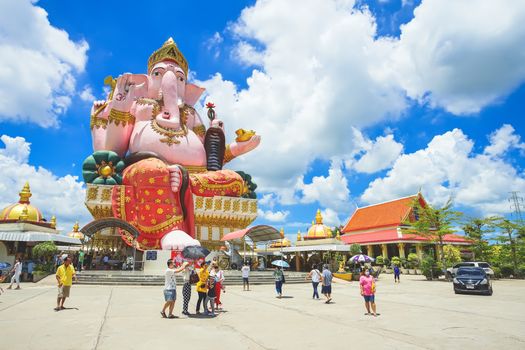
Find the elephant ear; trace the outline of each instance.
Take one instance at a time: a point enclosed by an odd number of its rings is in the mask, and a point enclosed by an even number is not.
[[[144,74],[132,74],[129,81],[135,85],[134,96],[135,97],[143,96],[147,96],[147,93],[149,85],[149,76]]]
[[[187,105],[192,106],[197,102],[202,94],[205,90],[205,88],[202,88],[194,84],[188,83],[185,88],[185,93],[184,100]]]

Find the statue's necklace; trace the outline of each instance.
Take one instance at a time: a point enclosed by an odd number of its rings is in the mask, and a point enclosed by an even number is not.
[[[160,139],[160,142],[165,143],[169,146],[171,146],[174,144],[180,144],[180,142],[177,138],[185,137],[189,131],[184,123],[180,129],[176,129],[168,128],[163,127],[158,124],[154,117],[151,121],[151,126],[154,131],[159,134],[167,137]]]

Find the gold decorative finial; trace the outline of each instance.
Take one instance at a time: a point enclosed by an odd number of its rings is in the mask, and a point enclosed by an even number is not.
[[[21,191],[20,193],[19,191],[20,200],[19,198],[19,203],[26,204],[30,204],[29,199],[32,195],[30,189],[29,183],[27,182],[26,182]]]
[[[22,221],[24,221],[28,219],[28,210],[27,205],[24,205],[24,207],[20,216],[19,215],[19,220]]]
[[[153,52],[148,61],[148,73],[150,73],[155,64],[167,60],[175,62],[184,72],[187,77],[188,73],[188,63],[184,56],[178,48],[171,36],[163,45],[163,46],[154,52]]]
[[[323,220],[320,209],[318,209],[316,215],[316,223],[318,224],[322,224],[323,222]]]
[[[284,234],[284,228],[281,228],[280,233],[281,239],[283,239],[285,235]]]
[[[51,218],[50,222],[51,228],[56,228],[56,217],[53,215]]]
[[[336,239],[340,240],[341,239],[340,234],[340,233],[339,229],[336,229]]]
[[[297,241],[301,241],[302,239],[301,232],[302,231],[298,230],[297,237]]]
[[[73,227],[73,232],[78,232],[79,228],[79,224],[77,220]]]

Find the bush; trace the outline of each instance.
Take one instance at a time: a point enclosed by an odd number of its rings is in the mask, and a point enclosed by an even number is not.
[[[514,266],[508,265],[502,265],[501,267],[500,265],[501,275],[503,277],[509,277],[514,274],[513,267]]]
[[[460,249],[456,247],[451,245],[447,245],[443,246],[443,251],[445,263],[447,267],[453,266],[457,263],[461,262],[461,254]]]
[[[38,244],[33,247],[32,251],[34,258],[39,258],[43,257],[46,261],[52,260],[50,259],[59,251],[54,243],[55,242],[50,241],[48,242],[43,242]]]
[[[357,255],[362,253],[362,250],[360,245],[355,243],[350,246],[350,253],[353,257],[353,255]]]
[[[523,278],[525,278],[525,264],[522,264],[518,266],[518,272],[517,270],[518,274],[517,272],[518,277]]]
[[[53,272],[53,269],[54,265],[52,262],[48,262],[50,263],[38,264],[34,267],[34,271],[37,272],[44,272],[46,273]]]
[[[408,263],[410,267],[415,269],[416,268],[419,266],[419,259],[417,255],[418,254],[412,253],[411,252],[408,256]]]
[[[422,259],[420,267],[421,267],[423,275],[429,280],[431,280],[434,278],[440,278],[438,277],[442,275],[442,267],[440,263],[435,261],[435,260],[432,256],[428,255]]]
[[[494,277],[496,278],[500,278],[502,277],[501,270],[499,267],[493,266],[492,269],[494,272]]]
[[[384,260],[384,264],[385,266],[389,266],[390,265],[390,261],[389,258],[384,257],[383,262]]]
[[[384,257],[382,255],[378,255],[380,256],[377,256],[375,261],[377,265],[383,265],[384,263]]]
[[[393,265],[395,265],[399,267],[401,267],[401,259],[399,257],[395,256],[393,256],[391,261]]]

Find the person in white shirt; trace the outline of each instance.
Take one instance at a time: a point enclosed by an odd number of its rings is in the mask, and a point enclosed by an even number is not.
[[[175,268],[173,260],[169,259],[167,262],[168,267],[165,272],[165,284],[164,289],[165,303],[161,312],[161,316],[164,318],[168,318],[172,319],[177,317],[173,315],[173,313],[176,297],[176,273],[183,271],[188,263],[186,262],[178,269]],[[165,311],[169,307],[169,315],[166,315]]]
[[[312,265],[312,269],[309,273],[306,278],[307,279],[311,278],[313,289],[313,299],[320,299],[318,292],[318,286],[320,282],[321,278],[321,272],[318,270],[316,265]]]
[[[22,270],[22,263],[19,257],[18,259],[17,257],[16,262],[12,270],[10,271],[14,271],[14,273],[11,279],[11,281],[9,287],[6,289],[12,289],[12,286],[15,281],[16,281],[17,286],[18,287],[14,288],[18,290],[22,288],[20,288],[20,277]]]
[[[246,261],[241,269],[241,270],[243,281],[243,291],[249,291],[249,280],[250,268],[247,262]]]

